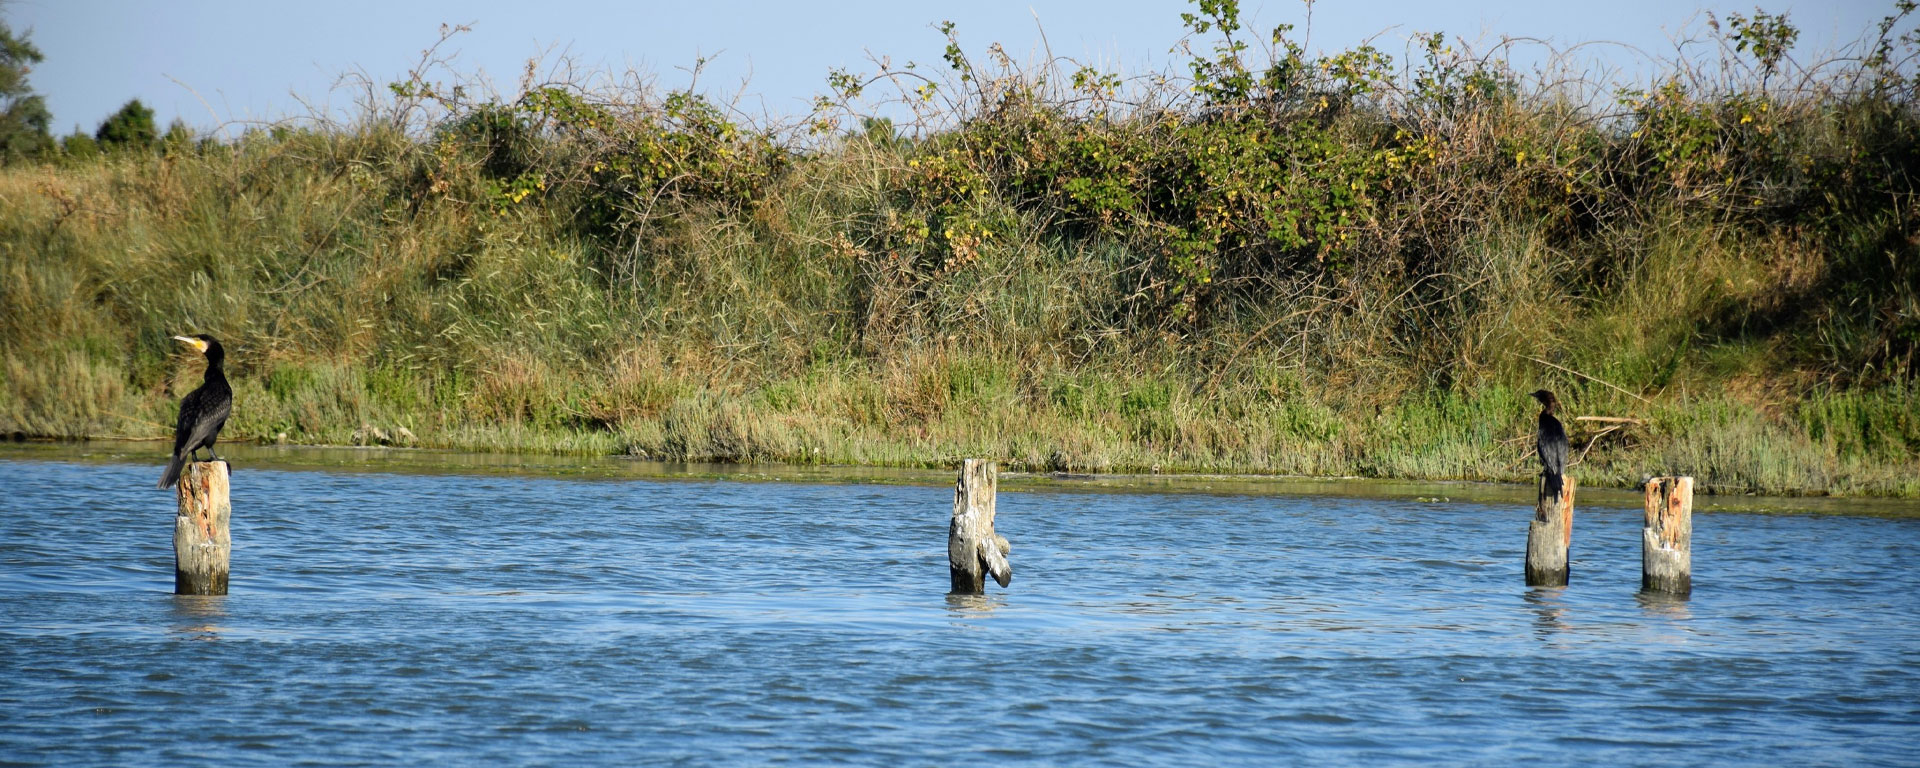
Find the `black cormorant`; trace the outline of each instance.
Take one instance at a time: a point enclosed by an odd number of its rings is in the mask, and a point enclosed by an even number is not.
[[[207,364],[203,383],[182,400],[177,422],[173,452],[165,473],[157,487],[166,488],[176,483],[185,462],[204,446],[218,460],[214,447],[218,434],[232,410],[232,391],[223,372],[224,352],[219,342],[209,335],[197,334],[192,336],[175,336],[176,340],[191,346],[205,356]]]
[[[1558,401],[1550,391],[1539,390],[1530,394],[1544,407],[1538,418],[1537,454],[1541,462],[1548,492],[1558,499],[1561,492],[1565,470],[1569,443],[1564,427],[1554,414],[1558,406]]]

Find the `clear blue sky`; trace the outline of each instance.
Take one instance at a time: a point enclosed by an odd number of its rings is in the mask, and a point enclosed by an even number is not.
[[[584,66],[655,73],[663,85],[684,85],[682,67],[717,53],[702,83],[731,94],[750,73],[747,89],[772,113],[802,114],[831,67],[867,68],[867,53],[890,55],[894,62],[939,63],[943,42],[931,23],[954,20],[970,53],[976,56],[994,41],[1018,58],[1037,48],[1036,14],[1054,53],[1142,70],[1161,67],[1182,31],[1178,16],[1189,4],[1175,0],[1051,0],[925,3],[867,0],[832,3],[780,2],[535,2],[188,0],[169,2],[122,0],[0,0],[0,12],[17,31],[28,29],[48,59],[31,74],[31,84],[48,99],[57,133],[92,127],[132,96],[144,100],[163,124],[177,116],[201,128],[237,119],[273,119],[308,112],[303,104],[344,109],[353,96],[331,90],[342,73],[361,69],[382,83],[397,79],[435,38],[441,23],[470,23],[474,29],[454,42],[462,69],[483,70],[510,90],[530,57],[562,49]],[[1656,52],[1671,52],[1670,35],[1701,25],[1703,11],[1752,13],[1755,2],[1501,0],[1475,3],[1322,0],[1313,6],[1312,49],[1337,50],[1377,36],[1378,47],[1397,55],[1415,32],[1441,31],[1471,41],[1497,40],[1502,35],[1541,37],[1560,45],[1593,40],[1618,41]],[[1790,14],[1802,31],[1802,51],[1854,40],[1891,9],[1891,0],[1761,1],[1759,7]],[[1241,0],[1256,29],[1287,21],[1305,26],[1307,6],[1300,0]],[[1604,53],[1631,71],[1631,54]]]

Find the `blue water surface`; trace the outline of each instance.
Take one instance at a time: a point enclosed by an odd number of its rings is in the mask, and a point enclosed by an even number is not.
[[[1572,585],[1563,591],[1521,585],[1527,506],[1345,497],[1001,491],[998,529],[1013,541],[1014,584],[975,599],[946,596],[945,541],[951,489],[887,485],[353,473],[235,468],[231,595],[177,598],[172,592],[172,494],[151,488],[159,466],[0,460],[0,763],[11,765],[590,765],[823,763],[873,765],[1366,765],[1426,763],[1915,765],[1920,759],[1920,608],[1914,585],[1920,518],[1698,513],[1695,517],[1695,593],[1684,600],[1639,595],[1639,510],[1583,507],[1577,515]]]

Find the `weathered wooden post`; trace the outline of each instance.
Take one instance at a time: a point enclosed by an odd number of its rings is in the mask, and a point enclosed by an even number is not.
[[[1566,586],[1569,578],[1569,558],[1576,480],[1571,476],[1564,476],[1561,491],[1557,497],[1548,490],[1544,476],[1540,483],[1535,518],[1530,522],[1525,567],[1525,577],[1527,586]]]
[[[1643,529],[1643,563],[1642,590],[1688,596],[1691,589],[1691,563],[1690,550],[1693,477],[1655,477],[1645,484],[1645,521]]]
[[[187,463],[178,483],[178,509],[174,533],[176,564],[175,595],[225,595],[228,591],[230,548],[230,530],[229,467],[225,461]]]
[[[949,532],[949,558],[952,594],[982,594],[985,590],[985,576],[990,574],[998,584],[1005,588],[1011,581],[1011,567],[1007,559],[1010,543],[994,531],[996,485],[996,464],[980,459],[965,459],[956,486]]]

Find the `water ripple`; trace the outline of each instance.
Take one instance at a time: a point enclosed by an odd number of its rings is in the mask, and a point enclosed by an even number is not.
[[[1582,509],[1569,589],[1527,589],[1519,584],[1527,509],[1373,499],[1004,491],[999,526],[1014,543],[1015,585],[979,598],[943,595],[947,489],[918,487],[245,471],[235,478],[233,595],[218,599],[171,596],[171,496],[151,490],[152,467],[0,461],[0,491],[13,502],[0,539],[0,763],[30,765],[680,764],[792,762],[879,765],[955,763],[970,755],[998,764],[1323,764],[1551,762],[1905,765],[1920,733],[1920,601],[1910,589],[1920,523],[1910,519],[1703,514],[1695,520],[1696,593],[1688,601],[1638,595],[1638,510]]]

